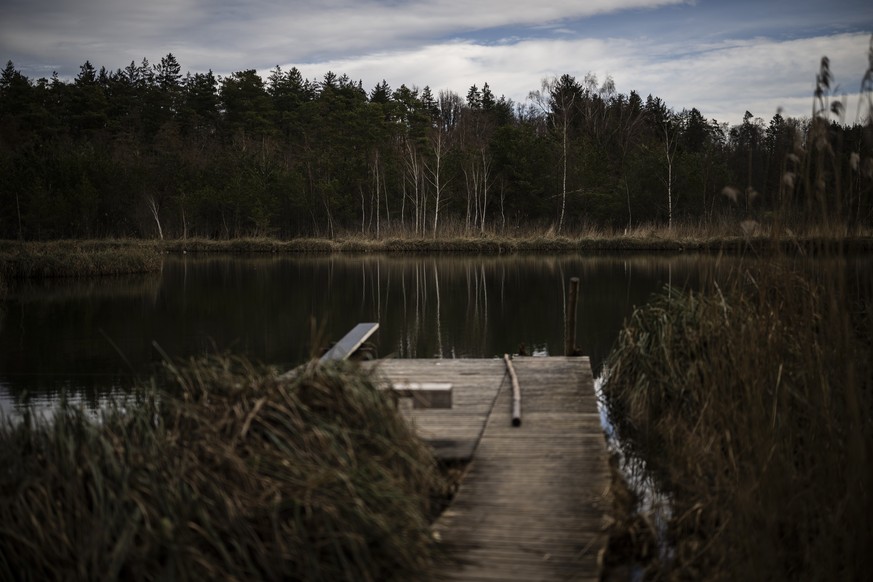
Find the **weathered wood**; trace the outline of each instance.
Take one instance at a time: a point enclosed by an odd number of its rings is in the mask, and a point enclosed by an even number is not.
[[[579,278],[574,277],[570,279],[568,296],[565,308],[565,355],[570,356],[577,355],[576,338],[576,324],[577,300],[579,285]]]
[[[517,427],[521,425],[521,395],[520,386],[510,358],[508,354],[504,354],[504,359],[511,381],[513,391],[512,408],[512,425]]]
[[[525,416],[523,426],[511,426],[513,392],[504,360],[388,360],[374,363],[391,382],[450,382],[453,387],[453,409],[416,409],[405,412],[419,434],[427,440],[438,455],[472,454],[472,461],[452,503],[432,527],[447,557],[434,574],[436,578],[454,580],[598,580],[597,554],[605,541],[601,525],[608,502],[609,477],[605,441],[599,419],[588,357],[521,358],[511,362],[520,386],[525,385]]]
[[[401,397],[411,398],[413,402],[413,408],[440,409],[452,409],[452,394],[453,388],[451,383],[422,382],[400,382],[392,384],[391,389]]]
[[[413,423],[419,436],[431,445],[437,458],[446,461],[468,461],[472,456],[505,375],[504,363],[499,359],[457,360],[440,360],[436,359],[416,360],[389,359],[363,363],[368,367],[374,367],[385,376],[388,385],[446,383],[451,384],[451,408],[401,407],[401,412]]]
[[[379,323],[359,323],[351,330],[339,341],[326,352],[320,359],[321,361],[336,360],[345,360],[357,350],[377,331],[379,327]]]

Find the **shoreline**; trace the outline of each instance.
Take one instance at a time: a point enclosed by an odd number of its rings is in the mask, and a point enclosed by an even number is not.
[[[245,238],[224,240],[198,239],[155,240],[133,239],[61,240],[36,242],[0,241],[0,280],[60,277],[84,277],[146,273],[161,270],[161,255],[175,253],[304,253],[321,254],[344,253],[382,253],[437,254],[442,253],[504,255],[523,253],[563,253],[586,252],[621,253],[706,253],[809,254],[853,254],[873,251],[873,235],[838,236],[834,235],[814,235],[783,237],[760,236],[756,237],[721,236],[717,237],[689,236],[666,237],[654,233],[650,236],[589,236],[569,237],[547,236],[512,237],[482,236],[478,237],[365,239],[361,238],[302,238],[287,240],[264,238]]]

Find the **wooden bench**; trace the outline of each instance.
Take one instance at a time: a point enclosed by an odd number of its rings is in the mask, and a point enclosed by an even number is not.
[[[451,383],[439,383],[427,382],[423,383],[415,382],[399,382],[392,384],[391,388],[396,394],[402,398],[412,398],[413,409],[452,409],[452,393],[453,391]]]
[[[391,384],[393,391],[402,398],[411,398],[413,409],[423,409],[427,408],[444,409],[452,409],[452,383],[435,383],[403,382]],[[340,360],[349,359],[379,328],[379,323],[359,323],[321,357],[319,361]]]

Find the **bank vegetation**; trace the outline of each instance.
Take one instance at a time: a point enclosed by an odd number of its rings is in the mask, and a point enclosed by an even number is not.
[[[734,124],[707,118],[695,106],[677,111],[657,96],[619,91],[611,78],[600,79],[581,70],[546,79],[520,104],[498,96],[484,79],[463,93],[403,85],[393,88],[383,81],[371,89],[341,73],[328,71],[319,79],[305,79],[297,69],[276,68],[264,79],[252,68],[217,77],[210,71],[186,73],[172,52],[153,64],[146,60],[112,71],[85,60],[76,79],[28,78],[9,61],[0,76],[0,239],[45,240],[74,238],[235,239],[249,237],[334,239],[346,231],[378,239],[395,231],[432,239],[459,226],[465,237],[490,231],[505,235],[531,227],[565,236],[590,228],[631,229],[651,223],[668,229],[683,223],[712,228],[726,221],[768,225],[777,208],[793,231],[820,225],[870,228],[873,215],[873,147],[863,116],[834,106],[837,87],[826,58],[821,64],[810,118],[787,118],[777,112],[747,112]],[[819,152],[827,152],[831,171],[812,178],[800,168]],[[873,81],[869,72],[859,92],[867,100]],[[854,79],[840,79],[840,85],[856,87]],[[828,114],[824,128],[812,120]]]
[[[861,580],[870,572],[873,535],[873,403],[873,288],[869,273],[853,277],[839,264],[816,273],[784,268],[743,270],[728,289],[713,285],[701,293],[668,290],[632,315],[607,363],[608,377],[603,390],[626,457],[644,460],[648,478],[669,498],[669,520],[661,535],[662,553],[652,552],[649,573],[690,579]]]
[[[612,539],[631,546],[637,540],[643,549],[626,549],[651,579],[760,580],[863,580],[873,567],[873,429],[873,272],[855,265],[843,246],[813,243],[802,254],[817,255],[814,263],[790,256],[781,245],[772,247],[773,262],[741,264],[726,280],[708,282],[700,292],[669,288],[632,314],[606,363],[603,394],[627,466],[638,470],[630,476],[631,489],[646,482],[667,501],[660,513],[642,505],[641,488],[624,495],[625,505],[637,511],[617,518]],[[828,129],[830,116],[842,106],[836,101],[830,109],[822,107],[811,125],[818,139],[814,152],[782,175],[787,183],[802,175],[820,185],[835,173],[834,154],[840,142]],[[821,72],[815,101],[823,103],[828,77]],[[809,191],[808,207],[817,206],[824,191]],[[873,90],[873,68],[863,81]],[[791,210],[774,213],[776,223]],[[873,129],[873,117],[868,116],[866,131]]]
[[[433,556],[429,525],[446,485],[430,451],[400,415],[390,392],[382,389],[380,379],[348,363],[306,365],[290,378],[257,368],[242,359],[221,356],[167,366],[167,377],[103,408],[96,419],[67,403],[49,421],[25,412],[23,419],[0,427],[0,580],[118,579],[405,580],[425,578]]]

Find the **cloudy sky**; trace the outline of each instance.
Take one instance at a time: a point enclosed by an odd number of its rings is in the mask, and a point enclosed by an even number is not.
[[[736,124],[747,110],[767,120],[779,110],[796,117],[810,114],[816,72],[822,55],[828,55],[841,93],[856,93],[867,67],[873,12],[869,0],[261,0],[236,3],[228,0],[0,0],[0,57],[34,79],[57,71],[63,78],[73,77],[84,61],[113,70],[146,57],[154,63],[171,51],[187,72],[211,70],[223,74],[251,68],[266,74],[273,66],[298,67],[306,78],[320,78],[329,70],[361,80],[368,90],[384,78],[393,89],[402,85],[454,90],[463,96],[471,85],[488,82],[494,93],[522,102],[544,77],[569,73],[581,80],[590,72],[602,80],[611,74],[619,92],[659,96],[675,109],[698,107],[706,117]],[[848,121],[853,121],[856,109],[850,103]]]

